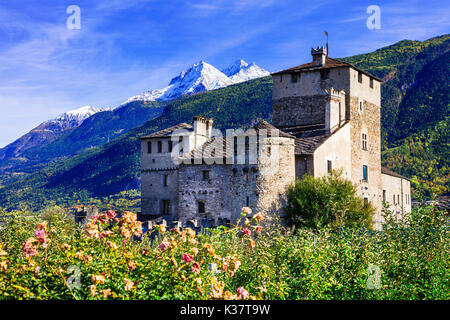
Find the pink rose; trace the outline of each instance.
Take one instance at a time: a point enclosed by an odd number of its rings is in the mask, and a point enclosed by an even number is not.
[[[106,214],[109,219],[112,219],[116,217],[116,212],[112,210],[108,210],[107,209]]]
[[[200,273],[200,267],[198,263],[197,262],[193,263],[192,268],[192,270],[191,268],[192,272],[196,273],[196,274]]]
[[[184,254],[182,258],[182,261],[186,263],[187,264],[193,261],[193,257],[189,254]]]
[[[244,228],[242,231],[242,233],[248,236],[252,235],[251,234],[251,230],[247,228]]]
[[[249,294],[247,290],[242,287],[238,287],[240,288],[237,288],[237,292],[239,300],[240,299],[244,299],[249,297]]]
[[[162,250],[163,251],[164,251],[168,248],[170,247],[170,242],[166,241],[162,241],[159,245],[158,248]]]

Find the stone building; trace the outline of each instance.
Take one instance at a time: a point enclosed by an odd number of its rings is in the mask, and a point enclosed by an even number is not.
[[[152,217],[163,215],[173,220],[211,219],[217,224],[236,220],[242,206],[249,206],[256,210],[272,214],[281,213],[286,200],[287,187],[307,173],[317,177],[329,174],[332,169],[340,169],[345,177],[353,182],[362,198],[376,207],[375,226],[380,230],[382,222],[381,210],[383,200],[399,213],[411,210],[410,187],[409,180],[393,172],[381,167],[380,79],[344,62],[329,58],[324,47],[311,50],[312,62],[278,72],[273,74],[273,125],[263,121],[245,132],[236,132],[225,137],[213,134],[213,120],[194,116],[194,126],[184,123],[141,138],[142,177],[142,213]]]

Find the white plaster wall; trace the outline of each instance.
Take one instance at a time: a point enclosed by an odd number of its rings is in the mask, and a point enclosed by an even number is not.
[[[386,191],[386,201],[389,205],[389,209],[395,212],[401,217],[402,212],[411,212],[411,200],[410,185],[410,181],[405,179],[385,174],[382,174],[382,189]],[[395,195],[395,204],[393,198]],[[396,199],[399,198],[399,201]]]
[[[314,177],[321,177],[328,174],[327,160],[332,160],[332,169],[342,169],[343,178],[351,179],[351,147],[348,142],[350,139],[350,124],[347,123],[337,131],[315,150],[314,155]]]

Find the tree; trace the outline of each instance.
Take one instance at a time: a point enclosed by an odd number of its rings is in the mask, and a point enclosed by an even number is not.
[[[327,227],[364,227],[371,228],[373,224],[372,218],[375,211],[374,207],[369,203],[364,203],[363,199],[357,195],[355,186],[348,180],[342,177],[340,172],[333,171],[330,175],[319,178],[315,178],[310,175],[306,175],[300,180],[296,180],[294,185],[289,188],[288,193],[288,205],[285,210],[287,215],[288,223],[297,227],[304,227],[316,229]]]

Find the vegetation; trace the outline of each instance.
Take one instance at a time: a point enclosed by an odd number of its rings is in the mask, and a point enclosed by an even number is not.
[[[373,225],[372,217],[375,211],[374,207],[369,203],[365,204],[360,196],[357,195],[355,186],[338,172],[332,172],[331,175],[319,178],[315,178],[310,175],[306,175],[300,180],[296,180],[294,185],[288,189],[288,204],[286,212],[289,223],[298,227],[305,227],[315,229],[319,229],[332,226],[341,228],[348,227],[363,226],[370,229]]]
[[[417,190],[426,190],[431,194],[448,194],[450,190],[449,180],[450,170],[450,137],[449,116],[445,120],[441,121],[406,138],[398,141],[389,149],[384,151],[382,155],[382,164],[387,167],[392,169],[405,176],[411,178],[412,186]]]
[[[113,210],[94,217],[82,230],[58,208],[47,209],[45,214],[33,215],[27,212],[12,212],[0,232],[0,299],[442,299],[449,300],[449,230],[442,213],[430,207],[415,208],[406,221],[396,221],[392,213],[385,211],[386,224],[384,232],[371,232],[364,228],[325,228],[313,231],[304,228],[286,229],[277,224],[268,225],[261,214],[253,215],[250,208],[243,208],[242,218],[236,226],[205,230],[198,234],[190,228],[166,230],[163,225],[158,225],[141,238],[142,227],[132,212],[126,212],[119,218]]]

